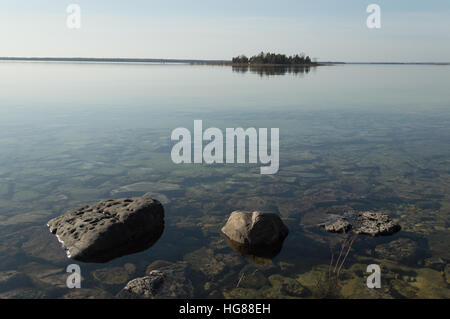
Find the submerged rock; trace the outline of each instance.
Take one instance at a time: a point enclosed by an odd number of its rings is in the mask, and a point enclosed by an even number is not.
[[[238,268],[242,265],[242,260],[238,257],[233,254],[215,253],[214,249],[208,248],[202,248],[184,256],[184,260],[190,264],[194,270],[198,271],[202,273],[209,279],[214,281],[221,277],[228,271]]]
[[[267,278],[261,274],[250,281],[247,281],[250,285],[246,284],[246,280],[243,276],[239,283],[239,287],[226,291],[223,293],[226,298],[233,299],[295,299],[304,298],[310,294],[309,290],[303,286],[300,282],[295,279],[283,276],[278,274],[272,275]],[[249,274],[249,278],[250,280],[253,274]],[[257,283],[259,279],[261,282]]]
[[[37,288],[30,288],[26,287],[24,288],[19,288],[10,290],[3,292],[0,293],[0,299],[40,299],[51,298],[55,298],[47,293],[47,292]]]
[[[256,248],[259,247],[276,245],[283,241],[288,235],[288,229],[284,224],[279,216],[273,213],[265,213],[257,211],[252,212],[246,211],[236,211],[232,213],[222,231],[229,239],[237,243]]]
[[[95,288],[89,289],[91,288],[85,288],[81,289],[72,289],[67,293],[60,297],[63,299],[112,299],[115,297],[106,291],[101,289]]]
[[[254,271],[249,272],[244,270],[239,273],[239,278],[238,282],[236,286],[238,289],[238,287],[250,289],[261,289],[267,286],[270,286],[270,283],[266,276],[262,271],[258,271],[257,269]]]
[[[51,233],[55,234],[66,250],[68,257],[84,262],[94,262],[103,263],[124,255],[138,252],[149,248],[160,238],[164,229],[164,209],[160,202],[147,198],[127,198],[129,199],[106,200],[91,206],[86,206],[76,210],[68,212],[61,216],[51,220],[47,223]]]
[[[408,238],[400,238],[385,244],[378,245],[375,249],[375,251],[379,258],[381,258],[399,262],[407,264],[416,265],[421,258],[424,254],[424,251],[419,247],[418,243]]]
[[[64,271],[64,268],[59,267],[48,264],[43,264],[36,262],[31,262],[26,264],[18,266],[18,271],[27,275],[31,279],[32,283],[29,285],[25,286],[25,288],[32,287],[43,293],[47,298],[56,298],[67,292],[67,283],[68,273]],[[81,278],[83,283],[84,278],[82,273]]]
[[[0,274],[0,292],[6,291],[9,290],[20,287],[25,287],[31,285],[31,281],[29,277],[26,275],[20,272],[13,270],[9,270],[11,271],[1,271]]]
[[[265,296],[269,298],[277,298],[298,297],[305,297],[309,292],[299,281],[292,278],[282,276],[278,274],[274,274],[268,278],[273,288],[265,293]]]
[[[354,230],[356,234],[363,234],[368,235],[373,237],[380,236],[391,235],[401,230],[400,225],[395,223],[388,215],[382,213],[367,211],[358,213],[356,220],[356,226],[355,230]]]
[[[93,278],[101,284],[106,285],[117,285],[126,283],[135,272],[136,268],[133,264],[125,264],[124,267],[115,267],[98,269],[92,272]]]
[[[24,230],[27,234],[28,238],[22,245],[22,250],[28,255],[34,258],[42,259],[48,261],[52,263],[59,262],[66,262],[66,257],[63,250],[60,249],[60,246],[57,241],[54,240],[54,238],[48,231],[44,225],[41,226],[35,226],[28,228]]]
[[[143,197],[148,198],[156,199],[157,200],[164,205],[168,204],[170,203],[170,199],[165,195],[160,193],[148,192],[147,193],[143,195]]]
[[[188,263],[184,262],[177,262],[175,264],[161,268],[157,270],[152,270],[147,276],[131,280],[117,296],[118,298],[135,299],[161,299],[184,298],[191,298],[194,293],[194,289],[192,283],[189,279],[189,273],[190,269]]]
[[[263,299],[264,297],[262,293],[263,291],[260,289],[237,288],[236,288],[233,289],[224,291],[223,290],[223,294],[226,299]]]
[[[401,226],[396,223],[387,215],[383,213],[370,211],[360,212],[356,212],[351,209],[346,209],[339,214],[316,212],[310,219],[326,231],[332,233],[347,233],[351,231],[356,234],[365,234],[373,237],[380,236],[391,235],[401,230]]]
[[[181,190],[181,186],[177,184],[168,183],[160,182],[140,182],[138,183],[130,184],[111,191],[111,195],[114,195],[122,193],[145,193],[152,192],[157,189],[159,192],[165,192],[176,191]]]
[[[450,265],[447,264],[445,267],[444,272],[444,276],[446,280],[447,284],[449,284],[450,286]]]
[[[435,269],[433,270],[443,271],[447,264],[445,260],[444,260],[438,256],[431,256],[433,257],[426,258],[424,261],[424,265],[425,267]]]
[[[448,289],[448,283],[444,277],[442,272],[427,268],[419,268],[415,270],[417,271],[416,281],[410,284],[414,287],[418,288],[416,298],[427,299],[450,299],[450,289]]]
[[[352,228],[352,226],[346,219],[342,218],[339,218],[335,220],[334,221],[319,225],[322,227],[328,232],[333,233],[345,233],[349,232]]]
[[[233,208],[247,209],[268,210],[274,209],[277,207],[274,204],[265,199],[261,197],[255,196],[252,197],[235,199],[235,198],[228,200],[227,205]]]
[[[148,266],[147,267],[145,273],[147,275],[149,275],[151,271],[160,269],[161,268],[162,268],[173,265],[173,263],[165,260],[157,260],[153,262]]]

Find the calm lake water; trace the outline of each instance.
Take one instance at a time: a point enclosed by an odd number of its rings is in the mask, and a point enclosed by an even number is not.
[[[42,63],[5,63],[0,63],[0,298],[107,298],[115,296],[129,280],[144,276],[147,266],[182,261],[190,263],[195,291],[193,298],[450,298],[450,147],[450,66],[345,65],[320,67],[296,72],[244,70],[215,66],[120,64]],[[144,195],[158,199],[164,203],[166,224],[163,236],[154,246],[143,252],[122,257],[105,264],[87,264],[68,260],[55,237],[48,232],[46,221],[69,210],[105,199]],[[174,165],[171,160],[171,131],[179,126],[193,130],[193,120],[203,120],[203,127],[280,128],[280,169],[277,175],[261,176],[258,165]],[[279,213],[290,230],[280,253],[272,260],[244,257],[229,247],[220,231],[233,210],[265,210]],[[383,211],[403,227],[395,236],[377,238],[357,237],[336,281],[329,278],[331,254],[337,255],[345,236],[325,233],[314,222],[321,213],[346,211],[350,209]],[[65,268],[72,263],[80,264],[83,280],[81,289],[67,289]],[[382,289],[367,289],[367,267],[371,264],[381,265]]]

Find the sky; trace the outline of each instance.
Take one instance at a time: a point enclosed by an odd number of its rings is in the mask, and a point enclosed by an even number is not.
[[[288,54],[305,53],[320,61],[371,62],[450,62],[450,0],[371,0],[367,1],[359,0],[258,0],[222,1],[210,0],[166,0],[162,1],[138,0],[0,0],[0,56],[21,57],[98,57],[206,59],[227,59],[242,54],[251,55],[266,51]],[[366,11],[369,4],[378,4],[381,9],[381,29],[368,29],[366,22],[369,15]],[[66,10],[70,4],[78,4],[81,10],[81,29],[69,29],[66,22],[69,15]]]

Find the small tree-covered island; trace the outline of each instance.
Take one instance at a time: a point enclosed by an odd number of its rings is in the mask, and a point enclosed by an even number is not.
[[[232,59],[232,64],[235,65],[269,66],[315,66],[320,65],[316,62],[313,62],[309,56],[305,56],[305,54],[297,54],[293,56],[288,56],[283,54],[267,53],[261,52],[260,54],[253,56],[249,58],[244,55],[237,56]]]

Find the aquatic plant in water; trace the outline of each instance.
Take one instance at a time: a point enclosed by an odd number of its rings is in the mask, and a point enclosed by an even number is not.
[[[320,276],[317,282],[316,287],[315,295],[319,298],[335,298],[339,296],[339,277],[343,266],[351,250],[353,245],[356,240],[358,235],[354,235],[350,237],[348,235],[342,239],[340,245],[339,253],[335,261],[335,249],[337,245],[332,241],[330,241],[330,263],[327,271],[324,275]]]

